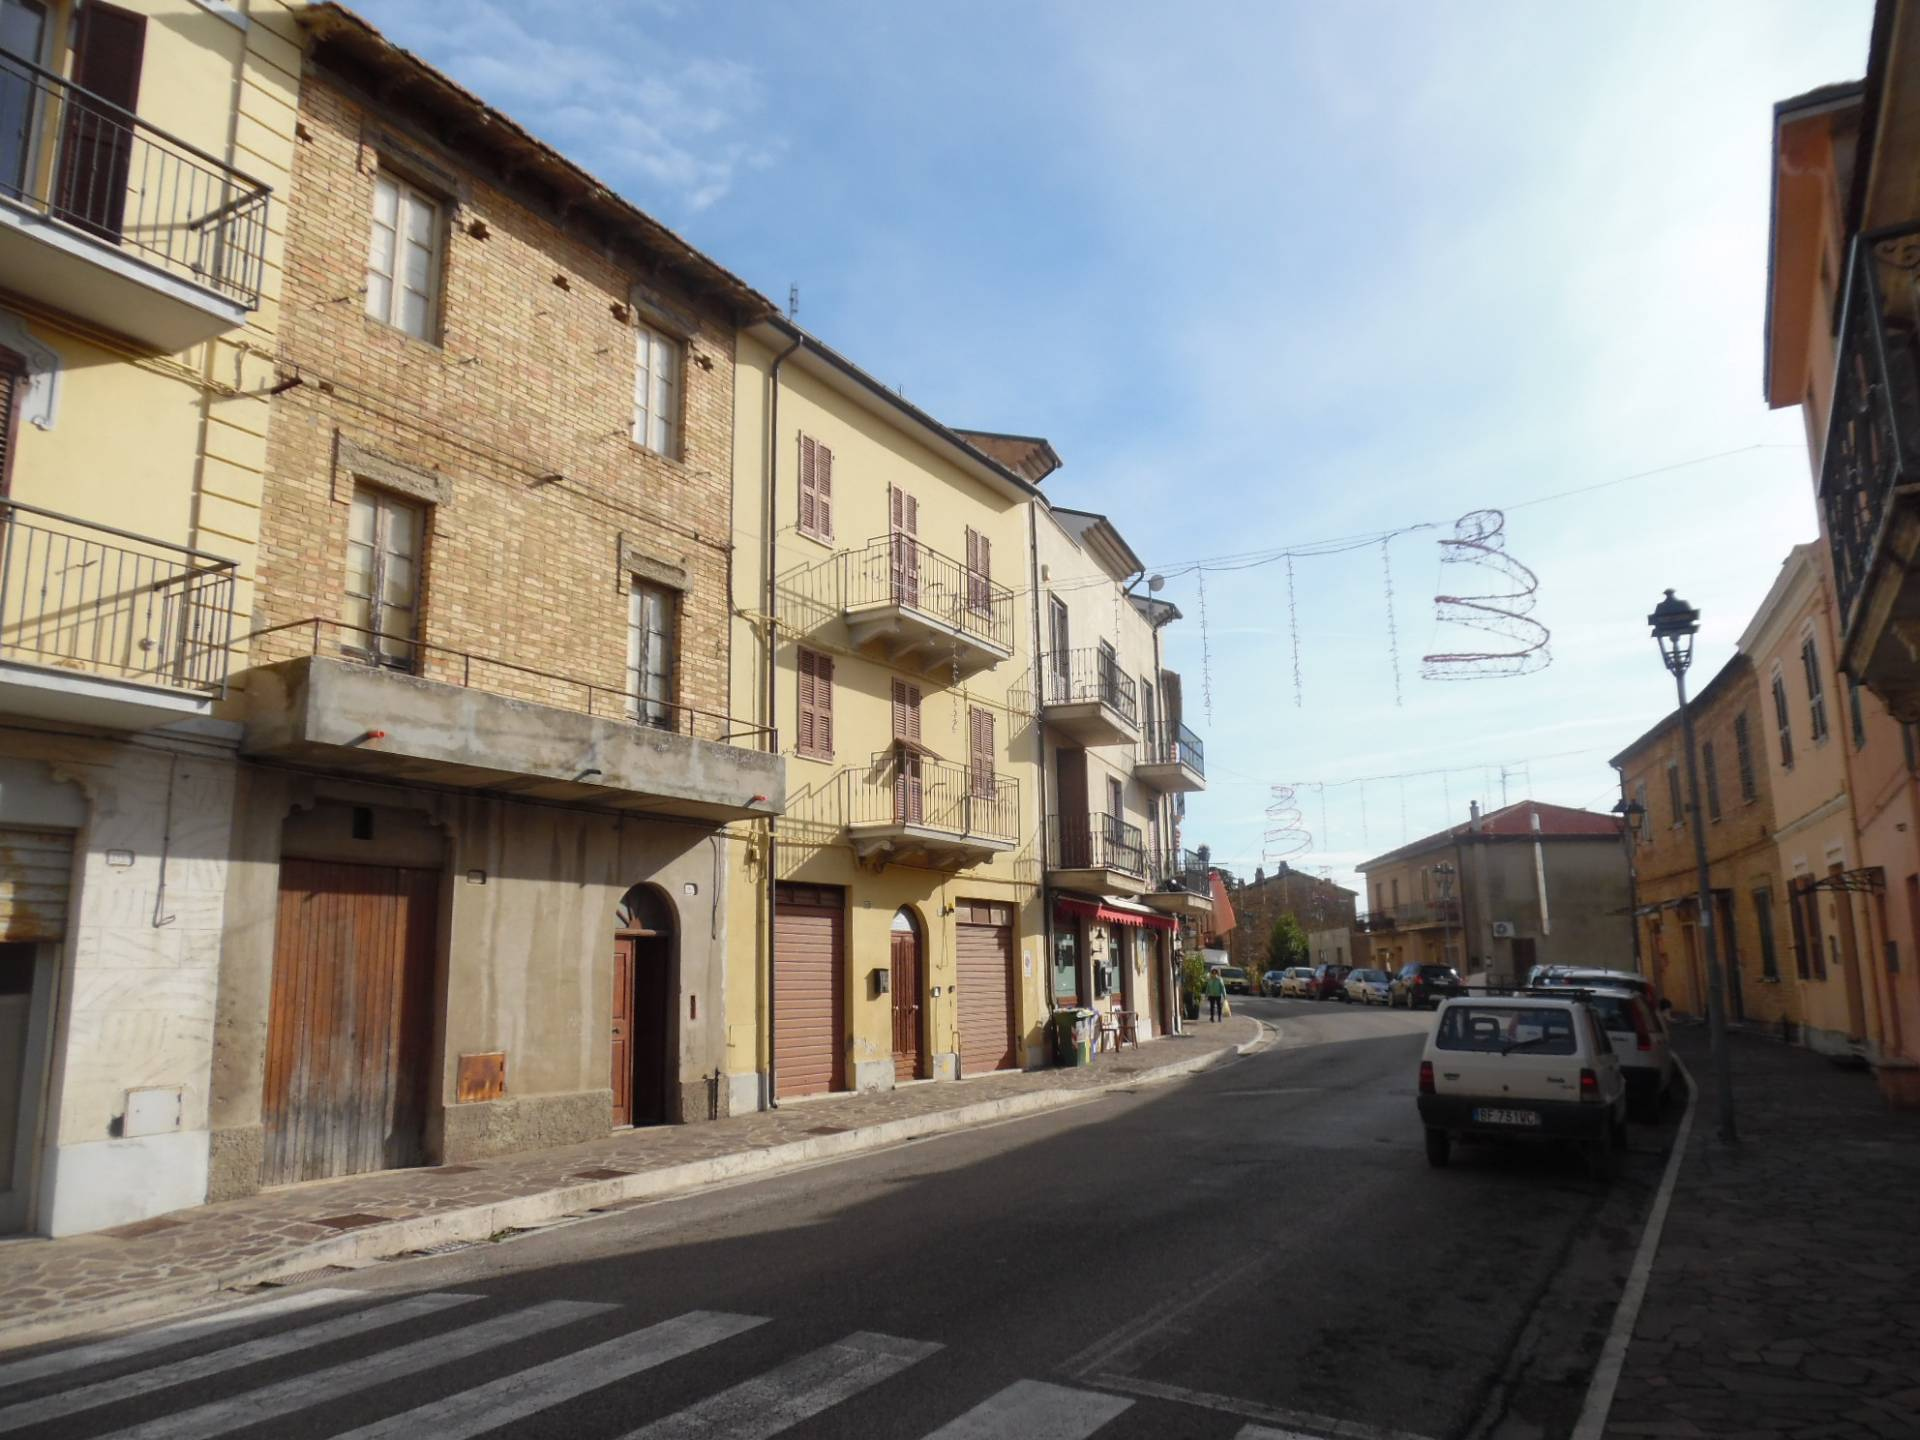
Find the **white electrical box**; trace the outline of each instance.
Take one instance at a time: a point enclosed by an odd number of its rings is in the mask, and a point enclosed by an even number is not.
[[[181,1128],[183,1113],[183,1091],[181,1087],[155,1087],[128,1090],[122,1135],[129,1138],[176,1132]]]

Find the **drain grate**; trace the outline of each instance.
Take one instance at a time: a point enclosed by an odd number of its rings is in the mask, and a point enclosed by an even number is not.
[[[424,1257],[445,1255],[476,1247],[481,1242],[470,1240],[453,1240],[423,1247],[406,1252],[408,1257]]]
[[[310,1218],[307,1223],[342,1231],[385,1223],[396,1217],[362,1212],[353,1212],[334,1216]]]
[[[323,1266],[273,1277],[261,1282],[259,1288],[282,1288],[306,1283],[312,1281],[352,1273],[350,1267],[336,1266]]]
[[[622,1178],[633,1172],[607,1167],[597,1167],[577,1172],[572,1172],[570,1178],[579,1178],[593,1180],[608,1180],[616,1178]]]

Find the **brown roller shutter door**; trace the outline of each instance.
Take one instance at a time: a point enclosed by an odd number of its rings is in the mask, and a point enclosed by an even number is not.
[[[1012,906],[1004,904],[960,901],[956,912],[957,1005],[962,1075],[974,1075],[1015,1066],[1013,1028],[1013,953]]]
[[[846,1089],[843,1036],[848,1032],[844,953],[844,895],[836,888],[782,885],[776,890],[776,1036],[777,1093],[784,1098]]]

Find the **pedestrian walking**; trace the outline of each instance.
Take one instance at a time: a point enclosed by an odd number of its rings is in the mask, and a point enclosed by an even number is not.
[[[1210,971],[1203,988],[1209,1004],[1210,1021],[1217,1024],[1222,1018],[1222,1011],[1226,992],[1223,978],[1218,970]]]

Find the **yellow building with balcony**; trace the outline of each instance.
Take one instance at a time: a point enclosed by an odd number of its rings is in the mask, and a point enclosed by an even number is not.
[[[208,1094],[238,732],[223,713],[236,617],[251,608],[280,281],[278,262],[301,56],[289,8],[278,0],[0,0],[0,649],[0,1230],[62,1234],[131,1222],[205,1199],[209,1149]]]
[[[731,1113],[793,1097],[970,1076],[1038,1061],[1046,1016],[1037,790],[1038,740],[1030,704],[1034,643],[1029,570],[1029,510],[1038,493],[1030,475],[933,419],[810,335],[776,317],[744,329],[737,345],[733,713],[773,729],[787,766],[787,814],[753,826],[731,885],[727,1072]]]

